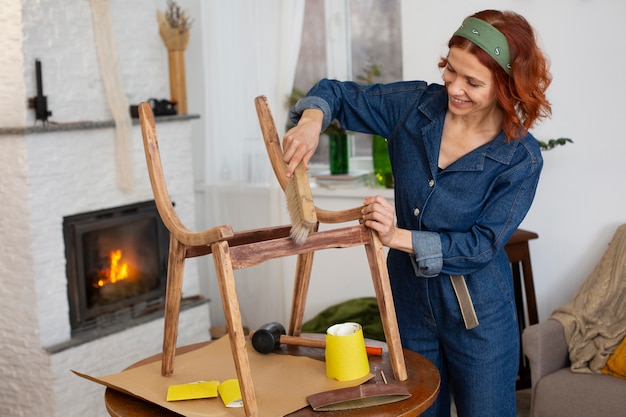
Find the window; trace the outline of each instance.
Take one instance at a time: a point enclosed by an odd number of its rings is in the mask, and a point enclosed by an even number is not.
[[[359,81],[373,65],[380,69],[381,75],[377,77],[371,77],[371,83],[398,81],[402,78],[402,57],[400,0],[306,0],[301,47],[295,79],[295,89],[305,92],[320,79],[325,77]],[[354,135],[351,147],[351,157],[371,157],[371,135]],[[328,142],[323,137],[311,163],[328,164]]]

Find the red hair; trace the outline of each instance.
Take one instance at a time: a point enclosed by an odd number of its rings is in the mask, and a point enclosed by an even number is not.
[[[504,112],[503,129],[509,140],[516,139],[524,135],[537,121],[551,116],[551,106],[544,93],[553,79],[549,71],[549,63],[536,42],[534,30],[524,17],[516,13],[507,11],[486,10],[475,14],[473,17],[486,21],[504,34],[508,41],[511,60],[511,66],[510,75],[506,73],[495,60],[479,47],[463,37],[454,36],[449,40],[448,48],[456,47],[468,51],[477,57],[481,63],[490,69],[495,78],[497,100]],[[443,57],[438,64],[440,68],[445,68],[447,64],[447,58]]]

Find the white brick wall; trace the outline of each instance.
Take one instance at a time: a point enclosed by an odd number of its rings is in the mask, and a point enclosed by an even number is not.
[[[26,98],[23,62],[23,52],[22,48],[23,40],[21,10],[21,0],[3,0],[0,10],[0,28],[2,28],[2,34],[0,38],[0,127],[18,126],[23,125],[26,119],[26,113],[25,98]]]
[[[48,106],[53,113],[51,120],[62,122],[82,120],[107,120],[111,119],[101,78],[94,41],[90,4],[88,0],[22,0],[24,44],[23,54],[24,76],[27,98],[36,95],[35,71],[35,59],[40,59],[42,63],[44,93],[48,98]],[[167,52],[159,35],[156,14],[157,9],[165,10],[165,1],[159,2],[152,0],[109,0],[113,29],[124,86],[129,102],[134,104],[152,97],[163,98],[169,96],[169,87],[167,61]],[[34,113],[30,110],[27,114],[27,126],[35,122]]]
[[[47,356],[41,348],[38,332],[39,328],[37,320],[36,299],[32,245],[26,172],[26,151],[23,139],[18,137],[0,137],[0,200],[4,203],[0,204],[0,416],[31,416],[40,415],[45,405],[54,403],[51,389],[40,389],[52,384],[52,374]]]
[[[134,126],[132,136],[134,187],[129,193],[117,188],[114,155],[115,134],[113,128],[20,135],[0,135],[0,304],[0,415],[4,417],[30,416],[106,416],[102,394],[105,388],[72,375],[71,369],[97,376],[117,372],[134,361],[160,351],[163,321],[158,320],[48,356],[44,348],[70,339],[62,223],[63,216],[152,199],[144,161],[140,130]],[[42,60],[44,90],[54,122],[98,121],[111,119],[98,67],[93,38],[90,6],[88,0],[3,0],[0,15],[0,127],[31,126],[35,121],[34,112],[25,106],[27,98],[35,95],[35,58]],[[165,8],[165,3],[152,0],[109,0],[123,81],[129,102],[134,104],[152,97],[163,98],[169,95],[166,51],[158,34],[155,10]],[[190,121],[157,124],[168,185],[179,214],[188,227],[194,229],[195,219]],[[181,316],[179,343],[184,344],[208,339],[209,318],[208,307],[204,305],[184,312]],[[185,295],[199,294],[197,266],[193,260],[187,264],[184,289]]]

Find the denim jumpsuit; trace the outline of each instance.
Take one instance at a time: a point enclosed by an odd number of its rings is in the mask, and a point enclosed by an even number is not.
[[[422,416],[449,416],[451,392],[460,417],[512,417],[516,416],[515,385],[519,359],[519,336],[510,265],[503,247],[524,218],[532,203],[543,163],[538,144],[530,133],[509,143],[503,131],[493,140],[465,155],[443,170],[438,169],[439,152],[447,105],[447,92],[442,85],[411,81],[365,86],[325,79],[319,82],[291,111],[290,117],[296,124],[305,108],[317,108],[324,112],[323,129],[336,117],[346,130],[382,135],[387,138],[395,185],[395,205],[398,227],[411,230],[414,255],[391,249],[387,261],[403,347],[416,351],[431,360],[441,372],[441,388],[437,401]],[[465,282],[478,322],[476,327],[467,329],[450,275],[460,276]]]

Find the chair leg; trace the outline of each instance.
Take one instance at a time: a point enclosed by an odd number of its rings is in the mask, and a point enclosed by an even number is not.
[[[312,251],[307,253],[299,254],[297,258],[291,309],[289,326],[287,335],[300,336],[303,323],[303,318],[312,270],[313,260],[315,251]],[[311,231],[317,232],[320,226],[318,222]]]
[[[165,307],[164,330],[162,368],[161,372],[163,376],[169,376],[173,373],[176,347],[182,290],[185,258],[185,249],[184,245],[171,236],[168,263]]]
[[[293,292],[288,335],[300,336],[303,323],[303,317],[312,269],[314,255],[313,251],[297,255],[296,271],[295,275]]]
[[[221,298],[225,315],[233,358],[237,373],[246,415],[248,417],[258,417],[258,408],[253,383],[248,355],[246,349],[246,343],[235,284],[234,274],[231,261],[228,242],[217,242],[212,245],[213,257],[219,285]]]
[[[397,323],[397,319],[386,262],[384,248],[376,233],[370,229],[368,229],[371,239],[370,243],[365,244],[366,252],[370,268],[380,314],[384,332],[389,351],[390,358],[395,378],[399,381],[405,381],[408,377]]]

